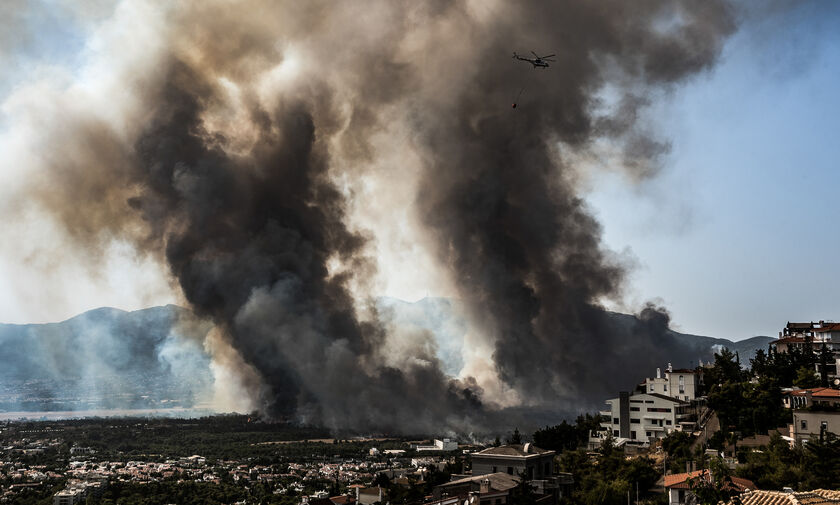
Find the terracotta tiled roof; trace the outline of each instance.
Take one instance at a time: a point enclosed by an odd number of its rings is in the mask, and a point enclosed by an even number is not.
[[[700,478],[706,480],[710,479],[708,470],[698,470],[693,472],[669,475],[666,475],[664,481],[664,487],[675,489],[690,489],[690,480]],[[751,480],[735,477],[731,477],[731,485],[726,486],[731,489],[733,488],[738,491],[743,491],[749,489],[756,489],[755,484]]]
[[[819,398],[840,398],[840,389],[835,389],[829,388],[819,387],[817,388],[813,388],[794,390],[790,392],[791,395],[798,396],[806,396],[810,392],[812,397]]]
[[[840,491],[822,490],[816,490],[808,492],[784,492],[776,491],[756,490],[743,493],[739,496],[741,505],[823,505],[840,504]],[[729,505],[735,503],[730,500]]]
[[[805,343],[805,337],[793,336],[788,337],[784,337],[771,342],[771,344],[777,344],[781,343],[785,344],[794,343]]]
[[[812,331],[817,332],[821,332],[819,333],[825,332],[840,331],[840,323],[824,323],[822,327],[820,328],[816,328]]]

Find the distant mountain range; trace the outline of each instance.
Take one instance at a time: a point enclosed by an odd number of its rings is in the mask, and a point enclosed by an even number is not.
[[[213,378],[209,356],[203,347],[203,338],[212,325],[196,318],[188,309],[168,305],[129,312],[111,308],[96,309],[59,323],[22,325],[0,324],[0,411],[53,411],[99,409],[193,407],[209,400],[212,395]],[[425,298],[416,302],[407,302],[392,298],[381,298],[378,302],[380,313],[387,323],[399,328],[429,331],[437,341],[438,355],[446,372],[455,376],[463,366],[462,349],[467,325],[458,301],[445,298]],[[672,332],[672,337],[696,350],[697,359],[712,361],[714,352],[724,347],[738,352],[744,365],[748,364],[756,349],[766,348],[772,337],[759,336],[736,342],[725,339]],[[632,315],[612,313],[618,324],[632,326],[638,319]]]

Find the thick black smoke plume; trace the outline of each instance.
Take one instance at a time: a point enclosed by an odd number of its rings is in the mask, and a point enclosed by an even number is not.
[[[663,363],[694,360],[693,350],[678,346],[667,334],[667,315],[648,307],[635,327],[621,324],[600,306],[603,299],[619,298],[624,269],[600,247],[600,228],[575,191],[576,159],[607,144],[620,154],[614,160],[634,178],[652,174],[668,144],[646,135],[638,120],[653,91],[665,91],[712,65],[734,24],[725,2],[607,1],[501,3],[493,2],[241,2],[234,11],[227,2],[184,3],[179,7],[149,6],[164,42],[139,69],[126,68],[118,75],[134,91],[119,123],[96,111],[64,116],[59,127],[45,131],[50,182],[34,191],[82,243],[95,245],[114,237],[129,238],[141,251],[164,259],[190,306],[216,324],[218,332],[242,360],[247,391],[267,417],[293,416],[339,428],[417,432],[444,428],[463,432],[503,426],[524,410],[500,410],[500,406],[521,406],[565,414],[594,405]],[[493,348],[490,376],[456,379],[443,374],[428,334],[405,335],[382,320],[367,299],[376,263],[367,250],[372,232],[350,226],[349,205],[365,207],[342,182],[365,176],[378,159],[400,160],[389,169],[418,178],[415,208],[424,227],[420,232],[450,276],[468,310],[476,338]],[[550,69],[533,70],[508,54],[531,49],[557,54]],[[514,112],[509,103],[519,90],[521,98]]]

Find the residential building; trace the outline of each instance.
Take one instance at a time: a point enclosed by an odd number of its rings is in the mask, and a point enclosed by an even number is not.
[[[555,452],[539,448],[529,443],[523,444],[513,444],[496,447],[491,447],[476,453],[472,454],[472,475],[477,476],[500,472],[515,476],[524,475],[530,479],[541,479],[552,476],[554,469],[553,464]]]
[[[497,447],[491,447],[471,455],[473,477],[501,473],[513,476],[525,476],[536,494],[543,497],[551,497],[548,502],[541,502],[538,498],[538,503],[555,503],[565,496],[570,495],[573,482],[571,474],[564,473],[554,474],[554,463],[555,451],[542,449],[531,443],[524,444],[510,444]]]
[[[819,353],[824,347],[832,353],[833,360],[827,364],[826,375],[830,378],[837,377],[837,372],[840,367],[840,323],[822,320],[818,322],[802,323],[794,323],[788,322],[783,330],[779,332],[779,339],[770,343],[778,353],[785,353],[794,348],[800,350],[810,349],[815,353]],[[819,368],[820,364],[818,362],[815,367]]]
[[[711,475],[708,469],[690,472],[664,476],[664,487],[668,497],[668,505],[682,505],[695,502],[694,498],[690,490],[693,480],[700,480],[711,481]],[[729,482],[723,486],[727,489],[741,493],[748,490],[755,490],[756,486],[751,480],[735,477],[731,477]]]
[[[652,378],[646,378],[644,382],[639,385],[639,393],[656,393],[675,398],[686,402],[690,402],[696,399],[702,382],[702,369],[673,369],[670,363],[669,363],[663,375],[658,367],[656,371],[656,377]]]
[[[84,489],[74,488],[72,489],[65,489],[58,492],[53,496],[53,505],[73,505],[80,503],[86,499],[86,493]]]
[[[811,436],[819,436],[825,432],[829,432],[835,435],[840,435],[840,411],[833,410],[822,410],[811,408],[793,409],[793,423],[790,427],[790,436],[795,443],[800,443],[807,442]]]
[[[656,439],[663,438],[674,431],[693,430],[697,419],[696,406],[688,402],[658,393],[643,393],[631,394],[627,392],[621,392],[618,398],[606,400],[610,410],[600,411],[602,431],[590,435],[590,448],[598,447],[610,435],[618,445],[644,445]]]
[[[783,403],[786,408],[800,409],[814,407],[840,407],[840,389],[826,388],[818,387],[820,388],[796,389],[783,392]]]
[[[362,505],[371,505],[378,502],[383,502],[383,489],[379,486],[367,488],[357,487],[355,488],[356,496],[356,502]]]

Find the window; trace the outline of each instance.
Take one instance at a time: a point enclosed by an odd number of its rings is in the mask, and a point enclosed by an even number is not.
[[[802,419],[800,425],[802,430],[807,430],[807,421]]]
[[[635,431],[631,431],[631,436],[630,438],[634,440],[636,439],[636,433]]]
[[[665,422],[666,425],[671,425],[672,423],[673,422],[669,419],[666,419]]]
[[[655,387],[654,384],[650,384],[649,389],[650,392],[654,392],[655,391]]]
[[[647,407],[647,412],[657,412],[670,413],[672,408]]]
[[[641,411],[640,410],[640,407],[630,407],[630,411],[637,412]]]
[[[685,490],[679,490],[678,493],[678,503],[682,504],[685,503]]]
[[[613,436],[615,437],[619,437],[619,430],[613,430]]]
[[[651,432],[647,431],[649,432],[646,432],[646,436],[649,437],[651,437]]]
[[[507,473],[511,475],[513,475],[513,467],[509,467],[511,466],[507,467]]]
[[[663,387],[665,389],[663,389],[666,393],[667,391],[667,384],[664,384]]]
[[[629,421],[633,424],[640,424],[640,419],[632,419]]]
[[[493,466],[492,469],[492,473],[496,473],[498,472],[498,468],[497,466]]]
[[[551,475],[551,463],[547,462],[544,465],[544,475],[549,476]]]
[[[645,400],[645,403],[650,404],[654,403],[654,401],[652,400]]]
[[[613,424],[620,424],[620,422],[619,418],[613,418]]]

